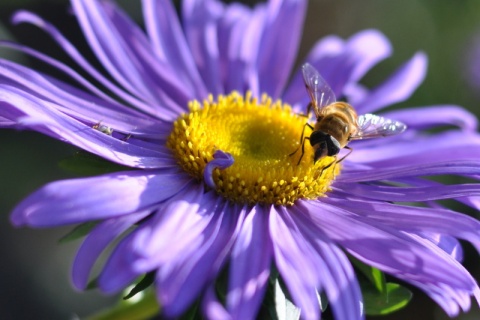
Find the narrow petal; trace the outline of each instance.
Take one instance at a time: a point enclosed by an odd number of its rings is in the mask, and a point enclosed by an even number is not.
[[[179,256],[163,265],[158,269],[156,279],[157,285],[157,295],[162,305],[163,311],[166,316],[177,316],[181,315],[200,293],[216,276],[220,269],[224,264],[233,244],[233,242],[243,219],[239,219],[239,213],[229,204],[225,202],[214,208],[214,217],[203,233],[203,237],[197,239],[201,239],[201,242],[196,250],[186,253],[180,253]]]
[[[218,45],[218,21],[223,15],[226,7],[221,3],[215,0],[189,0],[182,2],[182,13],[185,32],[193,57],[209,93],[215,95],[223,93],[223,89],[220,76],[220,67],[218,63],[220,56]]]
[[[232,317],[218,299],[215,293],[215,287],[212,285],[206,289],[202,301],[202,308],[204,313],[208,319],[215,320],[231,320]]]
[[[448,254],[436,246],[430,241],[401,232],[398,228],[393,228],[380,224],[370,223],[352,212],[317,201],[303,201],[297,205],[303,207],[313,223],[324,232],[328,237],[342,246],[357,258],[368,264],[413,284],[421,288],[441,305],[448,314],[453,315],[459,312],[459,307],[466,308],[470,302],[468,296],[479,290],[474,280],[461,264]]]
[[[334,36],[327,37],[319,41],[310,52],[306,60],[316,68],[332,89],[338,99],[342,96],[349,83],[356,82],[371,68],[380,61],[391,55],[391,46],[387,38],[377,30],[364,30],[354,35],[346,41]],[[304,107],[308,104],[308,96],[305,91],[302,75],[299,69],[284,96],[285,100],[291,103],[298,102]]]
[[[258,73],[260,93],[266,92],[274,99],[279,98],[289,76],[298,51],[307,5],[307,1],[299,0],[274,0],[267,3],[266,12],[266,18],[261,30],[256,31],[261,33],[261,35],[257,61],[254,67]]]
[[[109,219],[104,221],[93,229],[84,240],[76,255],[72,270],[72,280],[74,285],[77,289],[84,290],[88,283],[88,278],[93,267],[102,252],[106,249],[109,244],[124,232],[130,228],[136,223],[150,214],[149,210],[116,218]]]
[[[301,230],[304,236],[311,244],[318,254],[319,259],[315,263],[318,269],[320,276],[321,288],[324,288],[330,305],[332,306],[335,319],[365,319],[362,303],[362,296],[356,275],[350,262],[342,250],[338,247],[325,235],[321,229],[317,228],[303,212],[296,207],[292,207],[292,216]]]
[[[20,65],[4,60],[0,60],[0,74],[3,83],[11,82],[13,86],[26,90],[29,94],[41,97],[41,98],[55,103],[53,105],[58,110],[82,121],[97,123],[102,120],[117,131],[125,132],[137,136],[145,136],[151,138],[158,136],[158,128],[163,123],[151,117],[115,102],[103,99],[103,97],[100,99],[60,81]]]
[[[416,54],[407,62],[402,66],[389,78],[380,85],[372,90],[362,101],[351,101],[355,106],[356,110],[361,114],[374,112],[384,107],[401,102],[409,98],[413,92],[417,89],[420,84],[425,78],[427,66],[427,58],[425,54],[420,52]]]
[[[66,141],[85,150],[117,163],[127,166],[149,168],[171,167],[176,166],[169,151],[165,147],[160,145],[154,150],[136,146],[98,131],[58,111],[59,107],[47,101],[41,100],[14,87],[4,85],[0,85],[0,101],[4,101],[9,107],[0,109],[0,116],[6,117],[15,116],[15,118],[10,119],[18,123],[17,127],[26,128],[41,132],[58,139]],[[12,114],[12,108],[16,110]]]
[[[257,313],[260,306],[267,287],[267,282],[269,278],[272,255],[271,241],[267,235],[268,229],[268,215],[258,205],[248,214],[241,228],[234,245],[231,254],[229,281],[228,291],[226,301],[228,312],[232,315],[232,319],[253,319]]]
[[[15,208],[11,217],[12,222],[17,226],[25,225],[39,227],[47,227],[78,223],[119,216],[147,209],[161,202],[178,193],[192,181],[190,177],[176,173],[165,173],[161,171],[126,171],[96,177],[59,181],[48,184],[28,197]]]
[[[382,114],[384,116],[388,118],[403,122],[410,128],[417,129],[425,129],[438,126],[445,126],[449,125],[456,126],[466,131],[476,131],[478,126],[478,121],[475,115],[461,107],[453,105],[436,105],[429,107],[420,107],[398,110]]]
[[[152,105],[127,92],[122,88],[115,84],[104,76],[82,56],[78,50],[52,25],[35,14],[25,11],[18,11],[11,20],[15,23],[31,23],[47,32],[76,63],[86,71],[95,79],[109,90],[122,99],[141,110],[153,114],[162,119],[171,119],[175,116],[173,114],[169,115],[165,112],[165,114],[157,114],[157,111],[152,109]]]
[[[342,193],[346,196],[357,196],[366,199],[371,199],[381,201],[406,202],[426,201],[444,199],[452,199],[460,197],[476,196],[480,196],[480,184],[474,184],[443,185],[432,187],[399,187],[383,186],[346,183],[336,183],[334,188],[337,192]]]
[[[303,236],[298,230],[288,213],[282,207],[276,208],[272,206],[270,210],[269,220],[270,232],[270,236],[272,239],[274,256],[276,265],[293,299],[294,304],[301,309],[301,317],[304,319],[319,319],[320,313],[319,304],[317,296],[317,285],[319,285],[319,276],[317,267],[314,263],[316,254],[313,248],[308,244]]]
[[[195,97],[206,97],[208,92],[201,78],[185,38],[183,31],[179,22],[176,10],[170,0],[142,0],[142,6],[146,29],[157,57],[162,61],[169,63],[172,67],[172,69],[177,71],[177,75],[188,89],[189,92],[196,92]]]
[[[367,219],[371,219],[377,223],[409,232],[418,233],[433,233],[452,236],[458,238],[469,241],[480,251],[480,222],[472,217],[447,209],[438,208],[416,207],[387,203],[388,202],[359,201],[353,200],[345,201],[341,198],[336,198],[330,197],[323,200],[324,202],[347,209]]]

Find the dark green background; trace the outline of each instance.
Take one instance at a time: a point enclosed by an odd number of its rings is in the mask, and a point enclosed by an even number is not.
[[[96,292],[78,293],[73,290],[69,282],[70,267],[78,244],[58,245],[57,241],[69,228],[62,228],[41,230],[15,229],[9,224],[9,211],[24,197],[47,182],[72,176],[58,169],[57,162],[76,151],[73,147],[35,133],[9,130],[2,130],[0,136],[0,319],[74,319],[78,316],[85,316],[106,306],[113,301],[111,297],[105,297]],[[379,83],[418,50],[426,52],[429,57],[429,71],[425,81],[412,98],[398,107],[443,104],[459,104],[476,113],[480,114],[478,86],[466,84],[466,75],[472,71],[469,64],[475,39],[480,39],[480,0],[312,0],[310,4],[301,47],[300,57],[304,56],[315,41],[329,33],[347,37],[360,30],[368,28],[377,28],[386,34],[392,42],[394,53],[392,57],[376,66],[363,81],[370,87]],[[2,38],[13,38],[63,60],[65,56],[48,37],[31,26],[12,26],[9,22],[10,15],[17,9],[24,8],[37,12],[58,26],[71,39],[80,46],[84,44],[74,19],[67,13],[68,1],[2,0],[0,4],[0,21],[8,34],[0,34]],[[446,319],[444,313],[422,294],[416,294],[413,303],[401,312],[384,319]],[[467,245],[468,254],[465,263],[478,280],[479,268],[477,254]],[[124,0],[121,5],[127,7],[137,21],[141,21],[138,1]],[[39,68],[44,67],[33,60],[1,50],[0,54]],[[460,316],[459,319],[479,319],[478,311],[475,306],[470,314]],[[86,50],[85,55],[91,59],[91,54]]]

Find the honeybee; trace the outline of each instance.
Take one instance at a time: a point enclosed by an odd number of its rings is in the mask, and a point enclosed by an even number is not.
[[[332,164],[344,160],[353,150],[346,145],[352,140],[356,140],[390,136],[402,133],[407,127],[405,124],[373,114],[366,114],[358,116],[354,108],[349,104],[345,102],[338,102],[333,91],[327,83],[320,75],[318,71],[309,63],[305,63],[302,67],[302,72],[304,81],[310,100],[307,109],[307,116],[310,116],[312,107],[316,118],[315,126],[305,123],[300,140],[302,151],[298,164],[299,164],[304,154],[305,140],[309,140],[314,150],[314,163],[325,156],[331,156],[336,157],[342,148],[346,148],[350,151],[339,160],[335,160]],[[313,130],[309,137],[304,136],[306,126]],[[290,156],[296,153],[300,148],[299,146]]]

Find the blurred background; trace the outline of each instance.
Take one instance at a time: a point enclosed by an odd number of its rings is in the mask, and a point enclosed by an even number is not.
[[[420,50],[426,52],[429,58],[429,70],[425,81],[412,97],[397,107],[443,104],[458,104],[480,115],[480,0],[408,0],[396,1],[374,0],[311,0],[299,56],[304,57],[315,41],[326,35],[335,34],[345,38],[365,28],[377,28],[390,39],[394,49],[392,57],[378,64],[364,79],[364,83],[371,87],[379,83],[416,52]],[[70,268],[79,242],[58,245],[58,239],[71,229],[65,228],[40,230],[14,229],[9,223],[9,213],[15,205],[31,192],[48,182],[73,176],[58,167],[58,162],[74,153],[75,148],[39,134],[25,131],[1,130],[0,138],[0,319],[74,319],[88,315],[108,306],[115,301],[115,297],[104,296],[95,291],[78,294],[70,284]],[[34,27],[25,25],[13,26],[10,21],[11,14],[19,9],[26,9],[36,12],[56,25],[72,41],[80,46],[85,44],[75,19],[69,12],[68,0],[1,0],[0,5],[0,38],[18,41],[60,59],[67,61],[65,56],[49,37]],[[406,309],[383,319],[446,319],[445,314],[429,299],[416,290],[413,302]],[[14,52],[0,49],[0,56],[23,63],[56,75],[55,71],[29,58]],[[465,265],[480,280],[480,268],[478,255],[467,245]],[[142,23],[139,1],[125,0],[120,2],[134,20]],[[479,310],[475,305],[470,313],[461,315],[458,319],[480,319]],[[88,49],[84,48],[84,55],[93,62],[93,58]]]

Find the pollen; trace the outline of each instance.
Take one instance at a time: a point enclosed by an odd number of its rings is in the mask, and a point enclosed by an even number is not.
[[[214,158],[214,153],[218,150],[231,154],[234,159],[234,164],[225,169],[215,168],[212,175],[217,193],[236,203],[259,204],[291,205],[298,199],[311,199],[324,196],[330,189],[330,185],[340,170],[340,166],[334,157],[323,157],[315,163],[313,149],[307,139],[304,149],[304,155],[300,163],[298,162],[302,153],[300,140],[307,118],[294,112],[291,107],[279,100],[274,101],[265,94],[259,99],[253,98],[249,91],[244,95],[234,92],[226,96],[220,95],[215,99],[212,95],[202,102],[195,100],[189,102],[189,113],[182,114],[174,123],[172,131],[168,137],[167,144],[182,169],[202,181],[205,168]],[[307,138],[311,132],[307,125],[305,132]]]

